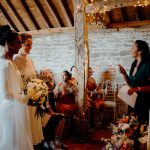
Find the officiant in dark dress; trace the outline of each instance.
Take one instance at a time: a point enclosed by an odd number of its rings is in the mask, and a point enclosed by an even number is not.
[[[135,92],[138,94],[136,101],[136,103],[134,109],[129,106],[128,107],[128,113],[134,112],[135,114],[139,116],[139,120],[142,121],[141,123],[146,121],[148,123],[149,114],[150,104],[150,52],[148,44],[144,41],[140,40],[136,40],[133,44],[132,46],[131,53],[132,58],[136,59],[132,63],[130,71],[129,76],[127,74],[124,68],[120,65],[119,66],[120,72],[123,74],[124,78],[129,86],[130,86],[130,89],[128,90],[128,94],[131,95]]]

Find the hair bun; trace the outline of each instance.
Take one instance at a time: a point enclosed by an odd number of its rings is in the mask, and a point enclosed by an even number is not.
[[[4,46],[5,42],[6,39],[8,34],[11,30],[10,26],[8,25],[3,25],[5,26],[1,26],[0,29],[0,45]]]

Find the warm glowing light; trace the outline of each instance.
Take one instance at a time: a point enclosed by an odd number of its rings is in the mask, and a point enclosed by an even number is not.
[[[132,6],[136,7],[140,6],[144,7],[148,7],[150,4],[150,0],[133,0],[133,1],[131,0],[98,0],[100,1],[96,0],[97,1],[91,0],[85,0],[88,2],[86,3],[88,7],[87,7],[89,11],[87,11],[87,20],[88,24],[92,24],[101,25],[99,26],[104,25],[105,27],[105,13],[109,11],[115,9],[113,8],[126,7]],[[126,3],[124,2],[126,1]],[[134,3],[132,2],[134,1]]]
[[[148,4],[148,1],[146,0],[145,2],[145,6],[149,5]]]

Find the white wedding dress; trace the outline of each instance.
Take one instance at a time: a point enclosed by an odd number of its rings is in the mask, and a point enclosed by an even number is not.
[[[0,150],[33,150],[33,146],[31,136],[30,119],[27,106],[26,103],[27,103],[25,98],[23,94],[21,94],[21,90],[20,86],[21,82],[21,78],[20,73],[15,65],[9,60],[5,60],[7,59],[0,58]]]
[[[41,143],[44,138],[43,135],[41,120],[41,118],[40,116],[37,120],[37,116],[36,118],[35,115],[36,107],[34,106],[28,106],[30,115],[31,129],[32,135],[32,139],[33,145],[37,145],[37,144]],[[19,54],[15,56],[14,61],[22,75],[26,76],[25,77],[25,78],[36,76],[35,68],[33,63],[29,56],[24,57]]]

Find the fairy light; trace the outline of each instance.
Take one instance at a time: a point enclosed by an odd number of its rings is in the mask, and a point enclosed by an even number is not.
[[[148,1],[146,0],[145,2],[145,6],[149,5],[148,4]]]
[[[148,7],[146,6],[150,5],[150,1],[148,0],[132,0],[134,1],[126,0],[118,0],[120,1],[114,0],[103,0],[99,1],[89,0],[85,0],[89,2],[85,4],[89,7],[92,7],[88,9],[90,10],[87,15],[88,19],[88,23],[90,24],[94,24],[99,25],[104,24],[104,20],[105,14],[106,12],[111,10],[115,8],[126,7],[130,6],[139,7],[137,6]],[[100,15],[95,15],[95,14],[99,14]]]

